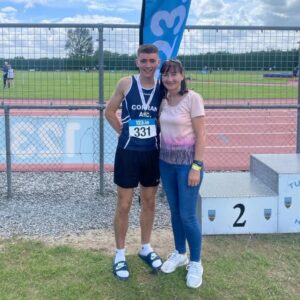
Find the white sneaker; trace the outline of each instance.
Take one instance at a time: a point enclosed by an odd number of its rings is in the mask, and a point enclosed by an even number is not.
[[[177,250],[173,251],[168,257],[168,258],[163,264],[161,268],[161,271],[165,273],[170,273],[174,271],[177,267],[187,265],[189,260],[186,254],[179,254]]]
[[[201,286],[202,282],[203,268],[201,262],[201,261],[199,262],[190,262],[188,266],[187,267],[188,272],[186,278],[186,283],[188,287],[193,288],[197,288]]]

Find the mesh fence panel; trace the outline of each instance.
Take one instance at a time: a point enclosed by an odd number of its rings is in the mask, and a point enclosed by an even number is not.
[[[6,173],[4,172],[2,172],[6,170],[5,163],[6,159],[5,138],[5,121],[4,114],[2,110],[0,110],[0,140],[4,142],[2,144],[1,142],[0,155],[0,196],[4,195],[6,192],[6,184],[7,186],[6,177]]]
[[[26,171],[30,170],[45,171],[65,170],[66,171],[75,169],[95,171],[99,169],[99,119],[98,110],[94,110],[90,109],[87,111],[81,109],[75,112],[65,109],[49,109],[45,108],[41,110],[12,109],[10,113],[10,137],[12,166],[13,170]]]
[[[5,145],[5,122],[4,111],[2,110],[0,110],[0,140],[4,142],[2,144],[1,142],[0,155],[0,169],[1,171],[5,170],[5,166],[4,165],[6,152]]]
[[[207,144],[205,158],[206,170],[249,170],[250,154],[269,153],[295,153],[296,149],[296,131],[297,115],[295,110],[287,109],[248,109],[238,110],[228,109],[224,110],[216,109],[207,109],[206,115]]]
[[[4,27],[0,28],[0,58],[2,63],[7,62],[13,67],[15,75],[12,87],[1,90],[3,101],[9,104],[13,103],[22,104],[85,104],[93,102],[98,99],[98,84],[97,57],[93,54],[97,47],[98,30],[91,28],[75,27],[59,28],[50,26],[48,27],[23,27]],[[89,49],[84,40],[90,38],[90,43],[91,49]]]
[[[37,170],[50,171],[78,166],[80,170],[98,171],[99,164],[100,149],[104,149],[104,158],[105,170],[112,170],[113,161],[118,136],[105,120],[103,136],[98,112],[83,110],[76,117],[83,118],[84,130],[78,137],[78,125],[70,124],[75,116],[69,110],[35,110],[31,112],[26,110],[26,105],[44,105],[50,108],[54,105],[92,105],[105,104],[112,94],[120,78],[138,72],[135,65],[136,51],[139,44],[139,29],[138,25],[56,24],[0,24],[0,65],[10,64],[14,70],[14,77],[9,86],[0,85],[0,100],[3,105],[24,105],[24,110],[10,110],[12,163],[13,170]],[[299,53],[300,27],[281,28],[261,27],[187,26],[184,33],[178,56],[185,68],[188,87],[198,92],[203,96],[207,110],[207,135],[206,170],[248,170],[250,153],[292,153],[296,151],[297,131],[297,118],[296,109],[270,109],[275,105],[294,105],[298,103],[299,69]],[[2,171],[5,169],[5,149],[4,118],[1,114],[0,123],[1,150],[0,155]],[[224,105],[238,105],[263,105],[271,108],[259,109],[219,109]],[[76,156],[79,160],[73,163],[70,150],[73,142],[78,144]]]
[[[254,104],[287,104],[294,103],[297,98],[297,79],[293,74],[294,68],[298,65],[299,57],[299,48],[300,34],[299,30],[294,30],[239,28],[212,28],[208,29],[190,28],[185,33],[181,47],[180,56],[184,63],[190,82],[189,86],[202,93],[208,104],[230,104],[245,103],[246,100]]]
[[[8,27],[2,24],[0,28],[0,60],[2,64],[6,61],[12,65],[15,71],[14,88],[0,90],[3,100],[13,100],[19,103],[62,103],[85,104],[99,100],[99,70],[99,58],[103,57],[104,82],[100,83],[105,99],[110,97],[119,79],[136,71],[135,62],[135,53],[139,43],[139,28],[135,26],[106,25],[99,27],[81,27],[77,26],[60,28],[49,24],[45,27]],[[205,99],[211,103],[235,103],[248,99],[251,103],[278,104],[289,104],[297,98],[297,82],[296,77],[292,76],[294,68],[298,66],[300,33],[299,28],[291,29],[283,29],[259,28],[194,27],[190,26],[185,31],[178,56],[184,64],[190,87],[202,93]],[[79,39],[90,38],[90,49]],[[99,38],[103,47],[99,50]],[[82,43],[82,47],[76,47],[76,43]]]
[[[0,137],[2,137],[0,143],[2,151],[0,156],[2,170],[11,169],[12,171],[25,172],[39,172],[48,173],[49,182],[46,174],[39,176],[20,176],[12,175],[12,182],[13,191],[19,190],[17,187],[21,182],[15,178],[26,178],[26,182],[27,190],[23,186],[20,190],[35,192],[40,193],[37,182],[38,178],[47,178],[43,181],[45,186],[49,185],[49,194],[56,188],[55,184],[51,182],[50,178],[54,178],[49,172],[59,172],[63,175],[66,172],[72,171],[81,172],[76,178],[82,177],[87,182],[97,182],[96,190],[99,190],[99,146],[100,142],[99,125],[99,111],[98,107],[85,109],[81,106],[77,106],[75,110],[70,110],[65,107],[43,107],[43,109],[27,109],[19,105],[18,109],[9,109],[9,121],[10,133],[8,137],[10,144],[11,156],[10,154],[11,166],[6,168],[5,146],[6,148],[5,137],[4,116],[0,120]],[[0,178],[0,185],[7,185],[3,171]],[[68,178],[67,174],[64,178]]]

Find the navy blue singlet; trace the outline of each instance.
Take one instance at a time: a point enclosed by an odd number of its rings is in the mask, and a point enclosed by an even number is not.
[[[132,83],[130,88],[128,92],[125,96],[122,102],[122,111],[121,115],[122,123],[122,130],[120,136],[119,135],[118,147],[122,147],[124,149],[140,151],[148,151],[160,148],[159,147],[159,133],[156,129],[157,134],[154,137],[144,138],[143,139],[130,136],[129,131],[129,124],[136,120],[143,120],[141,121],[153,119],[155,120],[155,126],[157,129],[157,123],[159,108],[161,100],[158,81],[155,87],[149,89],[142,88],[140,89],[144,96],[144,105],[143,100],[140,94],[138,83],[139,79],[139,75],[133,75],[132,78]],[[151,103],[146,103],[149,101],[152,91],[153,93]]]

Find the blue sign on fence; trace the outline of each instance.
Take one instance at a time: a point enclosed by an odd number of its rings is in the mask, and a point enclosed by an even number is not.
[[[10,130],[12,161],[13,164],[46,164],[57,163],[68,164],[99,163],[99,120],[92,117],[68,116],[45,117],[33,116],[10,116]],[[104,131],[105,129],[105,140],[109,142],[109,147],[110,151],[106,151],[104,156],[105,164],[112,164],[117,140],[117,135],[105,121]],[[5,164],[5,140],[3,137],[0,141],[0,164]],[[3,117],[0,123],[0,133],[5,133]]]

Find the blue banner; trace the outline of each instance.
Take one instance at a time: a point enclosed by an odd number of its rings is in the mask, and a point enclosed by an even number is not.
[[[154,44],[160,49],[159,54],[161,63],[167,59],[176,57],[178,52],[189,11],[191,0],[143,0],[140,31],[140,44]]]

